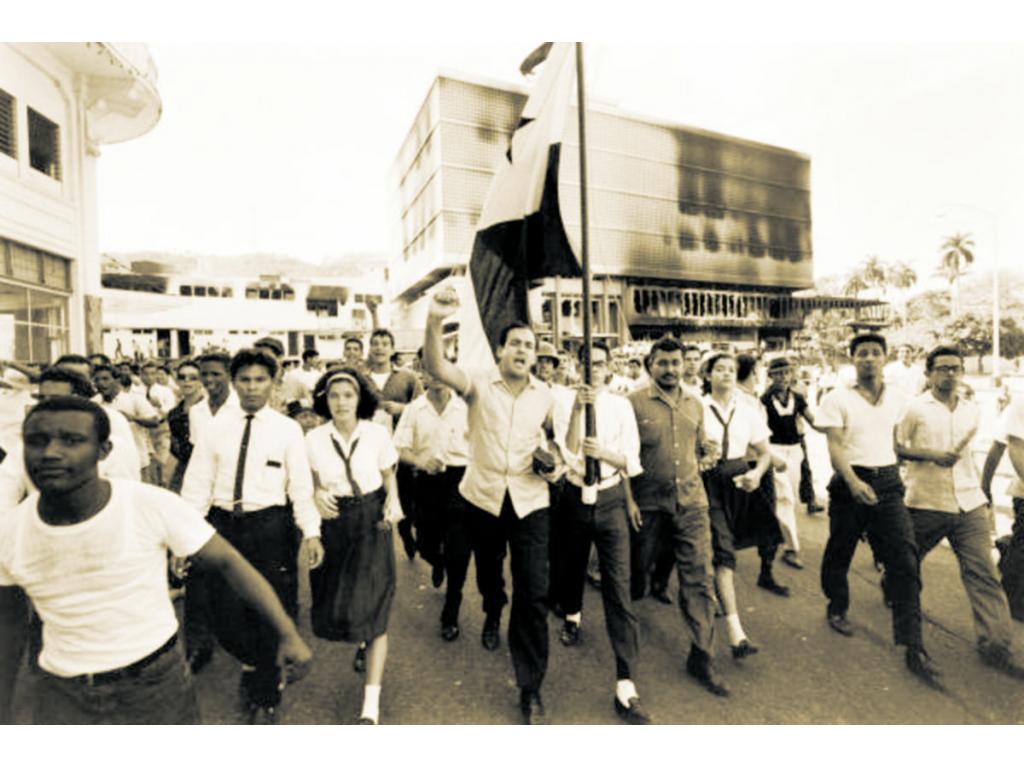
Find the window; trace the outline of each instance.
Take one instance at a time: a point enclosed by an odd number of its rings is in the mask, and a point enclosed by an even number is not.
[[[59,181],[61,177],[60,136],[59,126],[30,107],[28,111],[29,133],[29,154],[31,167]]]
[[[230,298],[233,297],[233,289],[229,287],[222,289],[221,294],[222,297]]]
[[[201,297],[205,297],[207,294],[207,290],[206,286],[196,286],[194,289],[194,296]]]
[[[207,288],[207,295],[211,297],[219,297],[219,290],[215,287],[211,286]]]
[[[0,152],[16,159],[17,153],[16,110],[14,97],[0,89]]]
[[[181,285],[179,290],[181,296],[193,296],[192,286],[188,285]]]

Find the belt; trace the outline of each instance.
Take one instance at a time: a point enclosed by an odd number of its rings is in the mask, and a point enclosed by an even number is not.
[[[234,520],[245,518],[251,518],[259,515],[268,514],[276,512],[288,511],[287,505],[275,505],[249,511],[237,511],[218,506],[211,507],[210,514],[215,514]]]
[[[851,467],[858,476],[865,475],[869,477],[879,477],[892,474],[899,474],[898,466],[894,464],[880,467],[870,467],[858,465],[851,465]]]
[[[123,679],[136,677],[148,666],[161,656],[176,646],[178,635],[176,631],[166,642],[157,649],[143,658],[131,664],[121,668],[98,673],[88,673],[65,679],[71,682],[92,686],[102,685]]]
[[[597,484],[597,489],[599,492],[608,490],[616,487],[621,482],[621,478],[617,473],[608,478],[606,478]],[[568,482],[575,487],[582,490],[582,479],[577,483],[573,478],[569,478]]]

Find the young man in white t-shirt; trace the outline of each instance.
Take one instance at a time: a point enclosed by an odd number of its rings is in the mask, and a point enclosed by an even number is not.
[[[35,407],[24,420],[24,463],[38,492],[0,518],[0,724],[13,721],[12,696],[25,631],[26,593],[45,623],[32,721],[47,724],[190,724],[199,721],[195,693],[177,638],[177,623],[166,587],[166,551],[193,558],[196,567],[216,570],[277,633],[279,660],[301,672],[312,656],[267,582],[191,508],[168,491],[130,481],[101,479],[96,465],[109,451],[109,421],[101,406],[77,397],[55,397]]]
[[[904,504],[904,487],[898,466],[895,445],[895,427],[904,414],[908,399],[903,392],[884,384],[882,370],[886,353],[886,338],[876,333],[862,333],[851,339],[850,350],[858,379],[853,387],[839,386],[822,399],[816,424],[826,431],[831,462],[835,473],[829,485],[829,536],[821,566],[821,588],[828,599],[827,619],[831,628],[845,637],[855,632],[846,615],[850,603],[848,571],[861,535],[866,533],[874,554],[884,567],[892,605],[894,642],[905,647],[905,660],[909,671],[936,688],[939,674],[923,647],[921,623],[919,565],[912,521]]]

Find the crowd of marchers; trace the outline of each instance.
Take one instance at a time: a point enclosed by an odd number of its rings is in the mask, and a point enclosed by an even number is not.
[[[504,620],[524,724],[549,721],[541,694],[549,656],[549,614],[558,616],[557,641],[570,648],[582,639],[585,583],[597,585],[616,669],[608,671],[610,705],[626,724],[653,723],[635,678],[642,651],[635,602],[647,598],[679,605],[688,674],[713,696],[731,695],[714,650],[721,631],[738,674],[764,649],[743,629],[736,551],[755,547],[761,564],[756,586],[784,599],[791,593],[774,566],[820,569],[824,621],[841,636],[853,635],[848,573],[857,545],[865,538],[882,572],[881,585],[908,672],[930,687],[942,687],[941,673],[925,649],[920,602],[922,558],[945,538],[958,559],[982,661],[1015,678],[1024,678],[1012,646],[1013,620],[1024,620],[1024,400],[1003,404],[999,436],[980,472],[969,451],[981,419],[956,346],[937,345],[917,365],[905,347],[891,363],[885,337],[865,332],[850,339],[848,374],[817,378],[809,392],[795,360],[783,353],[764,358],[686,344],[669,335],[626,357],[596,341],[573,361],[521,323],[501,330],[493,365],[466,368],[448,357],[441,326],[459,307],[453,291],[433,296],[423,345],[411,366],[396,364],[393,335],[383,329],[345,343],[345,359],[324,367],[314,349],[286,372],[281,342],[269,337],[232,355],[214,350],[169,369],[159,362],[113,364],[104,356],[66,355],[41,372],[21,367],[26,385],[0,396],[0,722],[11,722],[18,677],[32,677],[32,722],[58,724],[202,722],[193,681],[219,646],[239,663],[239,703],[251,723],[276,723],[286,683],[298,682],[316,661],[297,630],[299,570],[310,571],[310,625],[316,638],[354,645],[353,667],[366,678],[359,715],[341,721],[377,724],[398,552],[425,560],[443,597],[438,641],[459,641],[463,592],[472,559],[484,617],[480,645],[491,653],[501,647]],[[825,433],[833,472],[828,488],[829,537],[819,566],[804,559],[799,520],[825,511],[815,497],[804,432],[809,429]],[[1005,449],[1018,478],[1010,490],[1017,520],[994,561],[990,483]],[[679,591],[667,591],[674,571]]]

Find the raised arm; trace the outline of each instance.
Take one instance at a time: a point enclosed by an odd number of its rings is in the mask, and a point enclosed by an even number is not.
[[[458,297],[453,288],[449,287],[433,295],[428,313],[423,353],[423,367],[430,374],[452,388],[454,392],[464,398],[469,394],[470,380],[466,373],[444,357],[442,327],[444,320],[454,314],[458,308]]]

